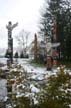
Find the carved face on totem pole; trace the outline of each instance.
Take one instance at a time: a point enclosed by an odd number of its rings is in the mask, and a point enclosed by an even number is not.
[[[46,40],[46,50],[48,55],[51,55],[51,50],[52,46],[51,42],[50,37],[47,37]]]

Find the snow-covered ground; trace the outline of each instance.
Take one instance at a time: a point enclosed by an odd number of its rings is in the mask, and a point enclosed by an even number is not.
[[[25,79],[24,82],[22,82],[19,84],[12,86],[15,87],[16,85],[17,91],[16,90],[17,94],[16,96],[17,98],[25,95],[26,96],[32,97],[33,98],[35,103],[37,103],[37,102],[34,97],[35,97],[35,94],[40,92],[42,87],[42,84],[43,86],[46,82],[47,84],[47,80],[50,75],[57,75],[55,74],[59,71],[60,67],[52,69],[52,71],[48,71],[47,72],[46,67],[38,67],[34,66],[29,63],[29,59],[18,59],[18,64],[20,64],[22,66],[21,71],[23,76],[25,74],[23,70],[24,69],[27,73],[26,81]],[[19,87],[23,87],[21,88],[26,90],[25,94],[22,90],[20,92]],[[71,70],[64,69],[66,70],[63,71],[70,73],[71,75]],[[13,70],[16,71],[16,69],[14,66],[11,71]],[[3,68],[7,68],[6,65],[5,67],[1,67]],[[3,58],[2,62],[3,64],[4,60]],[[5,58],[5,62],[6,64],[6,60]],[[15,92],[15,88],[13,88],[14,90]],[[27,89],[25,87],[26,85]]]
[[[16,97],[18,98],[22,96],[28,96],[32,98],[33,98],[33,99],[36,104],[37,102],[35,97],[34,99],[35,95],[35,94],[39,93],[42,89],[42,86],[47,82],[47,78],[51,75],[55,75],[57,71],[55,70],[57,69],[55,69],[51,71],[47,71],[46,68],[47,67],[38,67],[34,66],[29,63],[29,59],[18,59],[18,64],[21,64],[22,68],[21,69],[21,73],[22,71],[24,75],[25,73],[24,74],[23,69],[27,72],[27,76],[26,79],[27,80],[25,84],[25,82],[18,85],[17,86],[17,93]],[[23,92],[22,89],[20,93],[19,87],[20,87],[25,90],[25,86],[24,86],[26,83],[26,89],[27,87],[26,92]],[[17,69],[14,68],[13,70],[15,71]]]
[[[5,99],[7,96],[7,87],[6,89],[7,83],[6,85],[7,81],[6,79],[1,79],[0,77],[0,101],[6,100]]]
[[[2,63],[6,64],[7,58],[0,58],[0,63]]]
[[[56,75],[57,72],[60,70],[60,67],[54,67],[54,68],[53,67],[51,71],[47,71],[46,67],[37,67],[37,66],[32,65],[29,63],[29,59],[25,59],[25,60],[21,59],[18,60],[19,64],[21,64],[25,70],[29,72],[28,73],[31,73],[34,74],[31,76],[32,78],[36,79],[37,78],[38,80],[43,80],[45,75],[46,76],[49,77],[50,75]],[[71,73],[71,70],[70,69],[66,69],[64,70],[65,72]],[[35,75],[33,76],[33,75]],[[63,67],[62,67],[63,68]]]

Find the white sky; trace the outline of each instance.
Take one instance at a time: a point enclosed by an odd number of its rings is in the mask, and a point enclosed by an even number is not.
[[[45,0],[0,0],[0,48],[3,47],[7,47],[7,33],[6,26],[8,23],[8,21],[12,21],[13,24],[17,22],[19,23],[17,27],[13,30],[13,37],[14,39],[14,35],[18,34],[21,30],[21,29],[25,28],[24,29],[33,33],[37,32],[35,33],[37,33],[38,28],[38,24],[40,15],[40,10],[43,4],[43,1]],[[33,36],[28,38],[30,39],[29,40],[33,38]],[[14,42],[14,46],[16,45],[15,43],[15,39]]]

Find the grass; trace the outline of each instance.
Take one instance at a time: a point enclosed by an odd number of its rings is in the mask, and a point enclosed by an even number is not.
[[[37,67],[46,67],[46,64],[44,63],[39,62],[41,61],[36,61],[36,62],[33,60],[32,60],[29,62],[32,66]]]
[[[32,66],[37,67],[46,67],[46,63],[43,62],[43,63],[38,60],[36,62],[33,60],[32,60],[29,62]],[[66,65],[64,66],[68,69],[71,69],[71,61],[63,61],[59,60],[61,61],[58,60],[58,62],[57,66],[64,65]]]

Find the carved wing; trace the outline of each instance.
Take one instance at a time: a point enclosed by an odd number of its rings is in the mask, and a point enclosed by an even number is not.
[[[14,29],[17,25],[18,27],[18,22],[14,24],[13,23],[12,29]]]
[[[8,29],[8,26],[6,24],[6,29]]]

